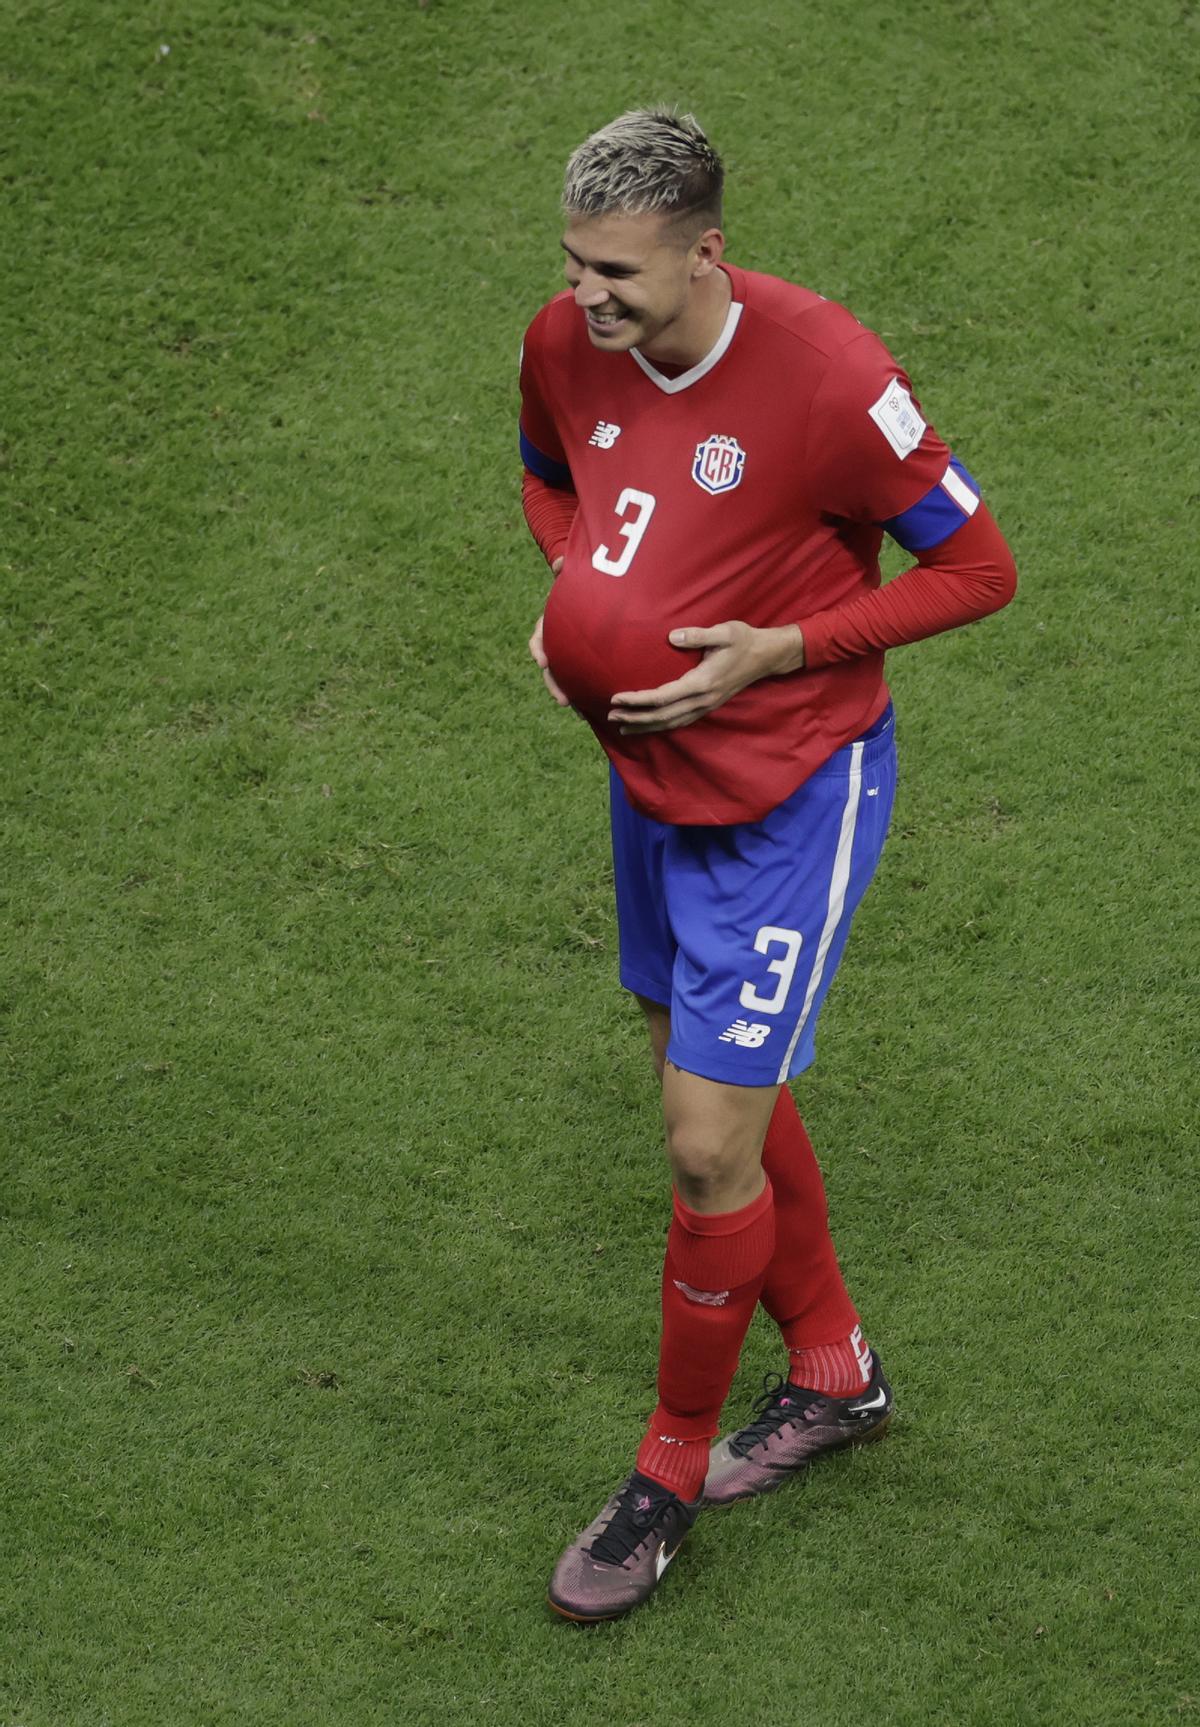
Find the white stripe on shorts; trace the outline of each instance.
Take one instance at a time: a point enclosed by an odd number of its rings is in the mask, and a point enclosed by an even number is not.
[[[822,977],[827,954],[843,914],[850,875],[852,850],[861,790],[863,742],[859,740],[853,743],[849,770],[847,800],[843,814],[831,880],[827,913],[820,937],[800,1017],[783,1059],[776,1083],[786,1083],[792,1058],[808,1020]]]

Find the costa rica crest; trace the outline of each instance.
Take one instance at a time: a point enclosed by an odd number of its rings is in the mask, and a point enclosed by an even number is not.
[[[735,437],[715,433],[696,446],[691,476],[701,488],[714,496],[737,487],[741,480],[747,456]]]

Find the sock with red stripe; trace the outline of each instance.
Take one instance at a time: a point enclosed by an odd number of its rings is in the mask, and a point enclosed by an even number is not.
[[[637,1469],[688,1501],[699,1496],[707,1469],[709,1443],[718,1431],[720,1416],[774,1248],[774,1204],[770,1181],[756,1200],[734,1212],[706,1215],[690,1210],[675,1193],[673,1218],[668,1237],[662,1289],[662,1334],[658,1381],[659,1402],[637,1456]]]
[[[763,1164],[775,1194],[776,1248],[763,1283],[761,1303],[778,1325],[789,1350],[791,1382],[828,1395],[849,1396],[870,1380],[870,1353],[863,1341],[857,1312],[846,1290],[828,1226],[827,1202],[820,1167],[788,1086],[781,1088],[764,1143]]]

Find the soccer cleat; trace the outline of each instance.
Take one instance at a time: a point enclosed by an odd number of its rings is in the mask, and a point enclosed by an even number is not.
[[[666,1488],[634,1470],[596,1518],[564,1552],[554,1572],[548,1594],[549,1605],[559,1614],[583,1624],[612,1619],[641,1604],[654,1590],[700,1510],[702,1499],[686,1502]]]
[[[767,1375],[752,1423],[721,1440],[712,1449],[702,1499],[704,1506],[720,1506],[776,1490],[816,1457],[828,1451],[881,1436],[893,1412],[893,1394],[876,1357],[871,1381],[863,1391],[841,1399],[797,1387],[776,1375]]]

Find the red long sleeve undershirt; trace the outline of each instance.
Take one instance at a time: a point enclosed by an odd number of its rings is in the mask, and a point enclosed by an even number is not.
[[[569,531],[578,507],[578,497],[574,490],[552,487],[527,469],[523,471],[522,503],[526,521],[537,544],[550,564],[565,552]]]
[[[980,503],[973,516],[938,546],[917,555],[917,563],[876,590],[797,622],[804,638],[806,666],[815,668],[870,652],[907,644],[981,618],[1008,604],[1016,590],[1016,568],[1006,542],[985,504]],[[525,517],[535,540],[551,565],[563,553],[578,504],[574,491],[552,487],[525,469],[522,496]],[[681,623],[723,621],[680,619]]]
[[[980,503],[973,516],[939,545],[917,554],[917,563],[877,589],[847,603],[797,620],[805,642],[805,666],[820,667],[872,651],[908,644],[976,620],[1002,608],[1012,599],[1016,588],[1016,568],[1006,542],[986,505]]]

